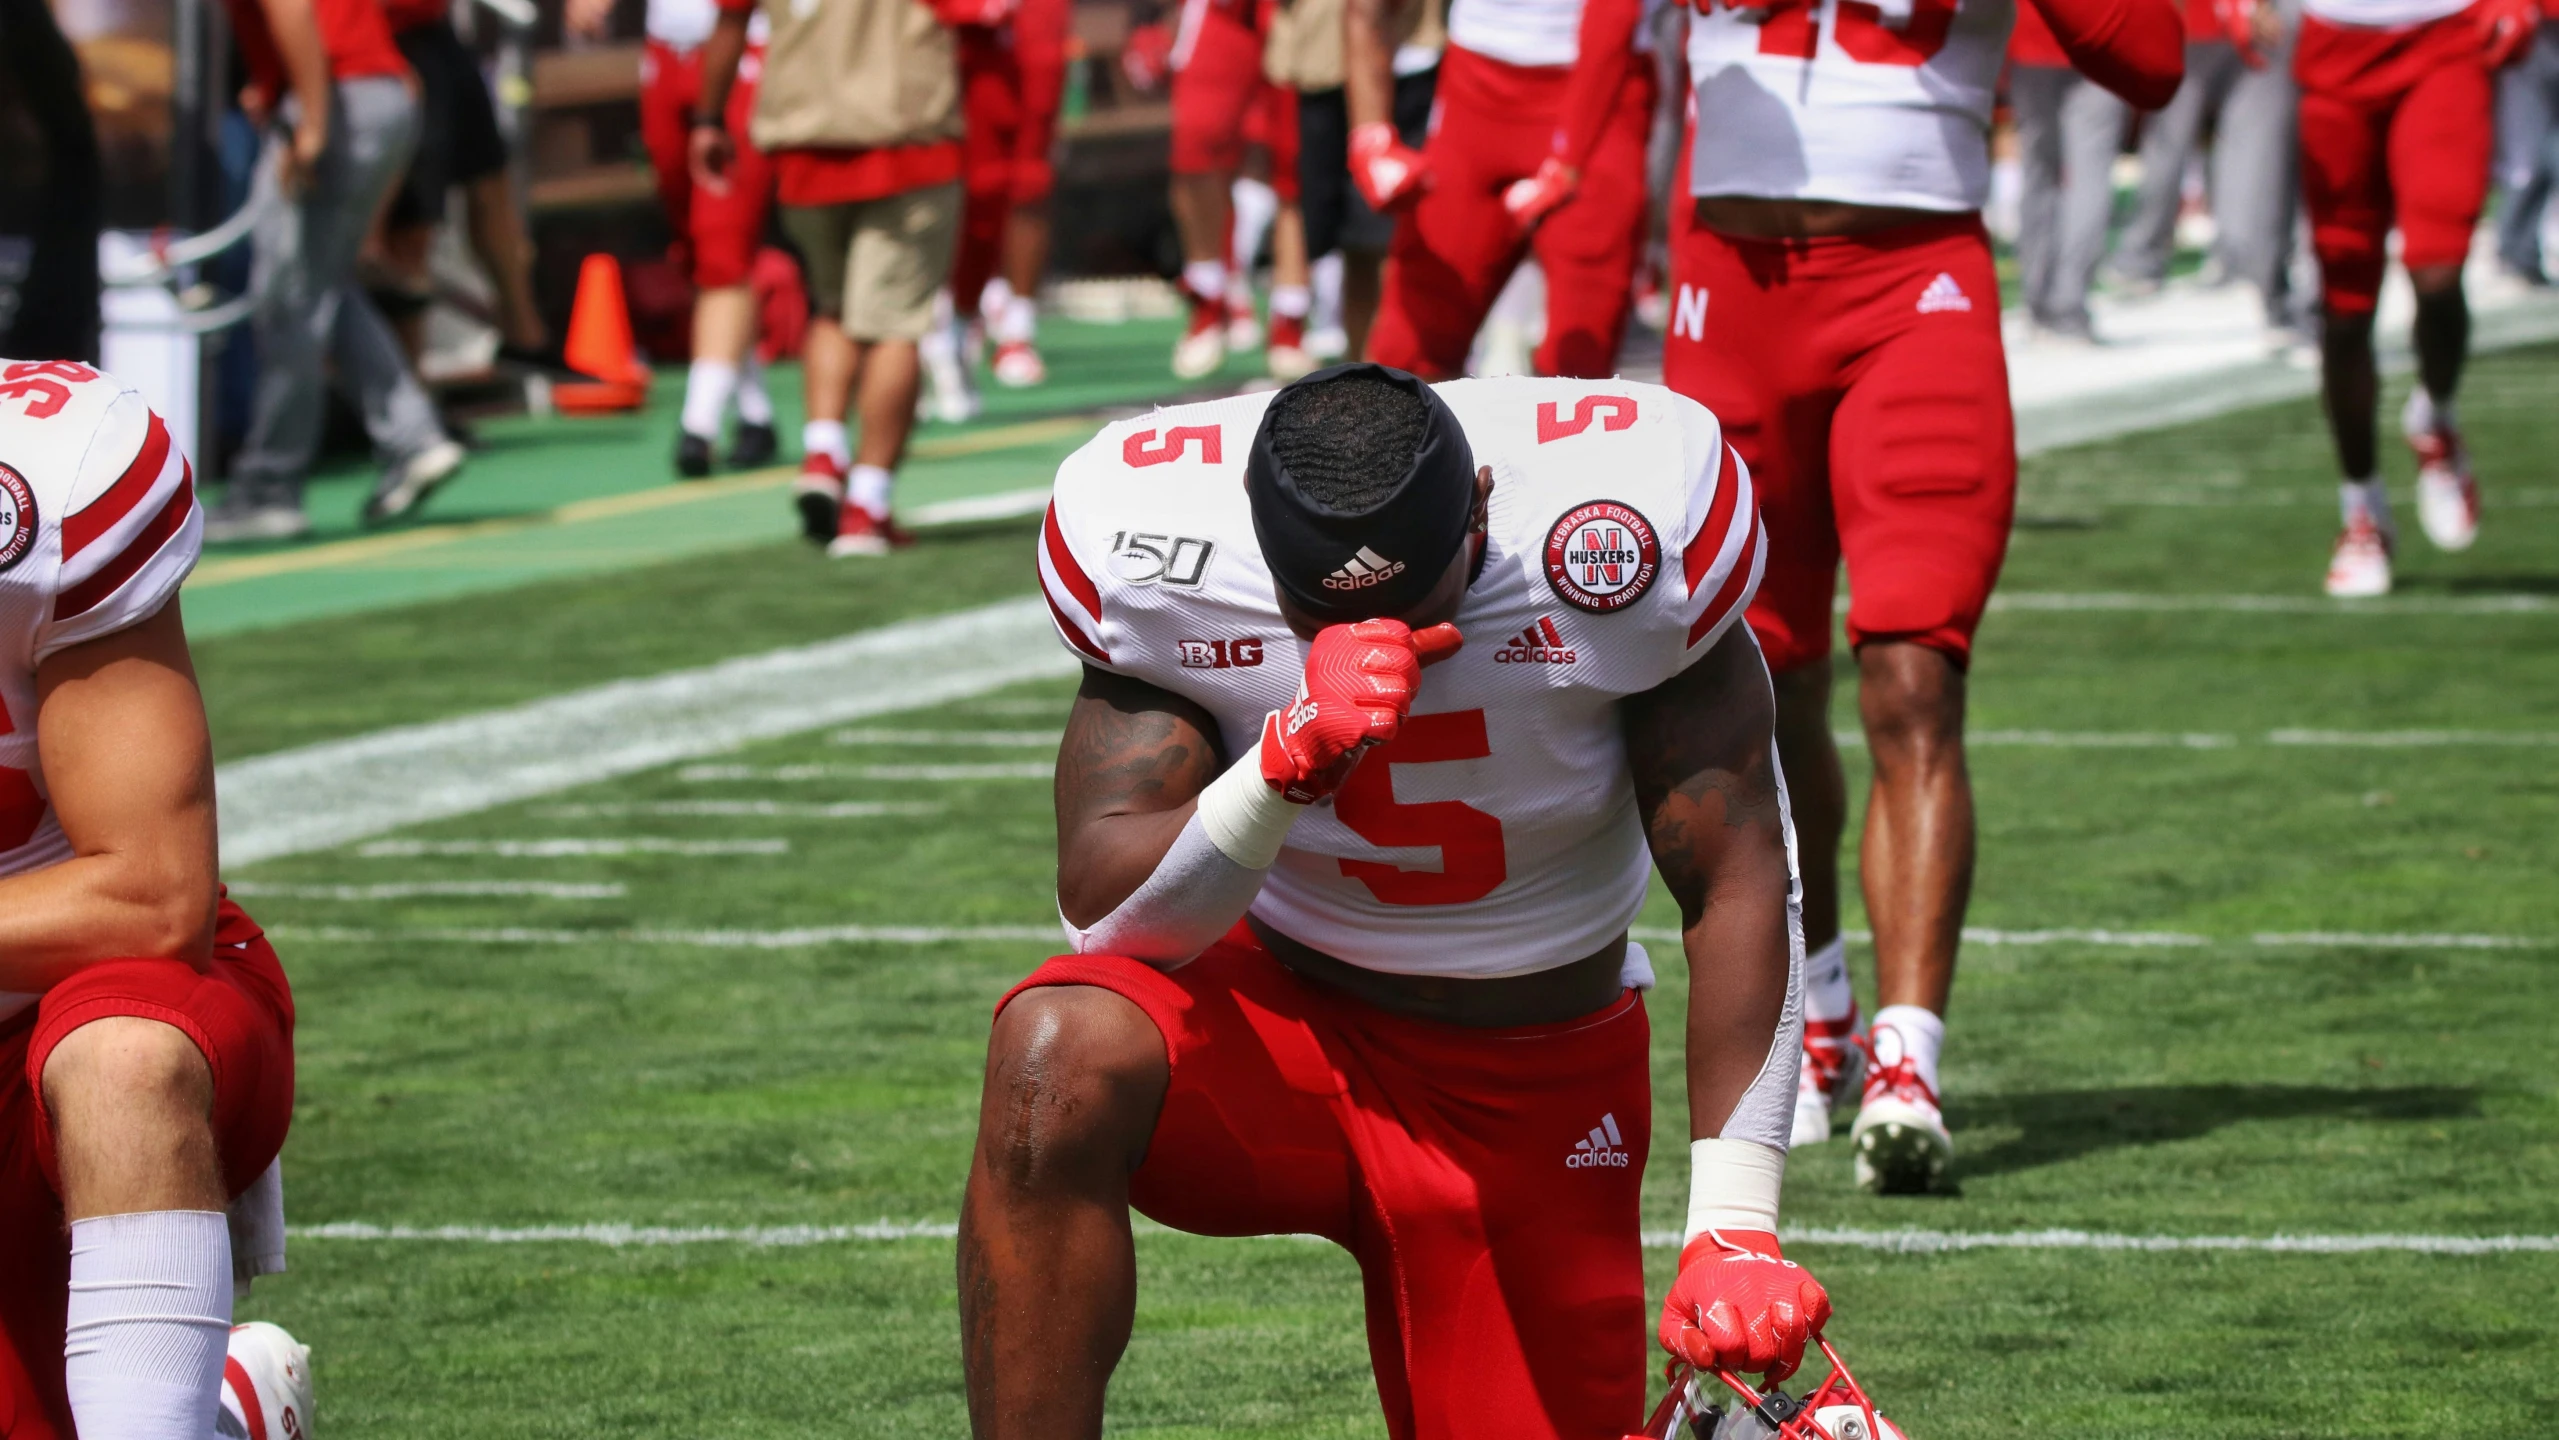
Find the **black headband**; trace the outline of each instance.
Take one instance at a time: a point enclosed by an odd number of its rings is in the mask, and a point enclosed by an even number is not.
[[[1350,363],[1319,370],[1280,390],[1266,410],[1247,461],[1245,483],[1257,537],[1279,593],[1295,607],[1331,624],[1400,614],[1427,598],[1464,542],[1473,510],[1475,467],[1470,447],[1458,420],[1427,384],[1407,372],[1369,363]],[[1424,431],[1409,468],[1391,491],[1369,509],[1350,514],[1306,497],[1272,449],[1272,421],[1293,390],[1353,377],[1380,380],[1419,396],[1425,407]]]

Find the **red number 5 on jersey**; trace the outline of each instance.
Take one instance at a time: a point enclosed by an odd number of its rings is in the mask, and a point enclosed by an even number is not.
[[[1381,903],[1410,906],[1463,904],[1481,899],[1503,883],[1507,875],[1501,820],[1458,800],[1403,804],[1393,796],[1393,766],[1487,758],[1491,754],[1483,709],[1406,716],[1395,740],[1367,755],[1335,794],[1335,815],[1349,829],[1380,847],[1437,847],[1442,854],[1440,871],[1409,870],[1388,862],[1339,859],[1341,873],[1362,883]]]
[[[1884,24],[1880,7],[1862,0],[1838,0],[1832,27],[1838,44],[1851,58],[1861,63],[1918,67],[1942,50],[1957,10],[1958,0],[1913,0],[1908,22],[1898,31]],[[1761,54],[1813,59],[1817,52],[1818,0],[1790,0],[1774,7],[1760,28],[1758,48]],[[1715,0],[1696,0],[1699,13],[1709,12]]]

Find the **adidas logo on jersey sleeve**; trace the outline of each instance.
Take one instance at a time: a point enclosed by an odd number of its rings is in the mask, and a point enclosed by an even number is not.
[[[1403,561],[1386,559],[1367,546],[1362,546],[1349,561],[1326,577],[1322,582],[1325,588],[1344,591],[1370,588],[1404,571],[1406,565]]]
[[[1573,664],[1577,657],[1577,651],[1567,643],[1551,617],[1541,616],[1522,631],[1506,640],[1493,656],[1496,664]]]
[[[1612,1112],[1603,1115],[1599,1124],[1591,1129],[1587,1136],[1577,1142],[1565,1159],[1567,1168],[1628,1168],[1632,1162]]]

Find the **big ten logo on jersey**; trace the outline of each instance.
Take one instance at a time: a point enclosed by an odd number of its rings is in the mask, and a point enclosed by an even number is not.
[[[1109,564],[1115,577],[1127,585],[1161,584],[1184,588],[1200,587],[1213,555],[1215,543],[1203,538],[1155,533],[1122,531],[1113,533]]]
[[[1618,395],[1585,395],[1578,400],[1570,417],[1563,417],[1555,402],[1542,402],[1536,411],[1538,443],[1544,444],[1579,435],[1589,428],[1595,419],[1603,417],[1602,428],[1605,432],[1620,431],[1632,427],[1639,413],[1633,397]]]
[[[1222,427],[1217,425],[1173,426],[1163,431],[1160,441],[1155,429],[1135,431],[1123,443],[1123,462],[1134,469],[1170,463],[1183,458],[1186,449],[1196,441],[1199,461],[1212,464],[1222,463]]]
[[[101,379],[99,372],[85,365],[64,361],[13,362],[0,370],[0,400],[17,399],[23,401],[23,413],[30,419],[46,419],[59,412],[71,397],[70,385]]]
[[[1266,652],[1265,642],[1261,638],[1248,636],[1231,639],[1182,639],[1177,642],[1181,665],[1186,668],[1207,669],[1255,668],[1263,664]]]
[[[1960,0],[1897,0],[1886,6],[1857,0],[1834,0],[1833,36],[1840,49],[1856,62],[1914,67],[1924,64],[1944,47]],[[1817,57],[1820,8],[1818,0],[1780,0],[1764,6],[1735,7],[1736,15],[1759,15],[1758,50],[1760,54],[1810,60]],[[1700,16],[1712,16],[1717,0],[1691,0]]]

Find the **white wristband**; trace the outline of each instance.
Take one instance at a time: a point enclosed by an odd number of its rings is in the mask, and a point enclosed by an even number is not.
[[[1221,853],[1250,870],[1267,870],[1275,861],[1293,823],[1306,807],[1286,800],[1263,778],[1258,742],[1198,795],[1195,814],[1209,840]]]
[[[1708,1229],[1776,1232],[1785,1161],[1785,1152],[1754,1142],[1711,1138],[1691,1141],[1692,1174],[1687,1223],[1683,1236],[1683,1246]]]

